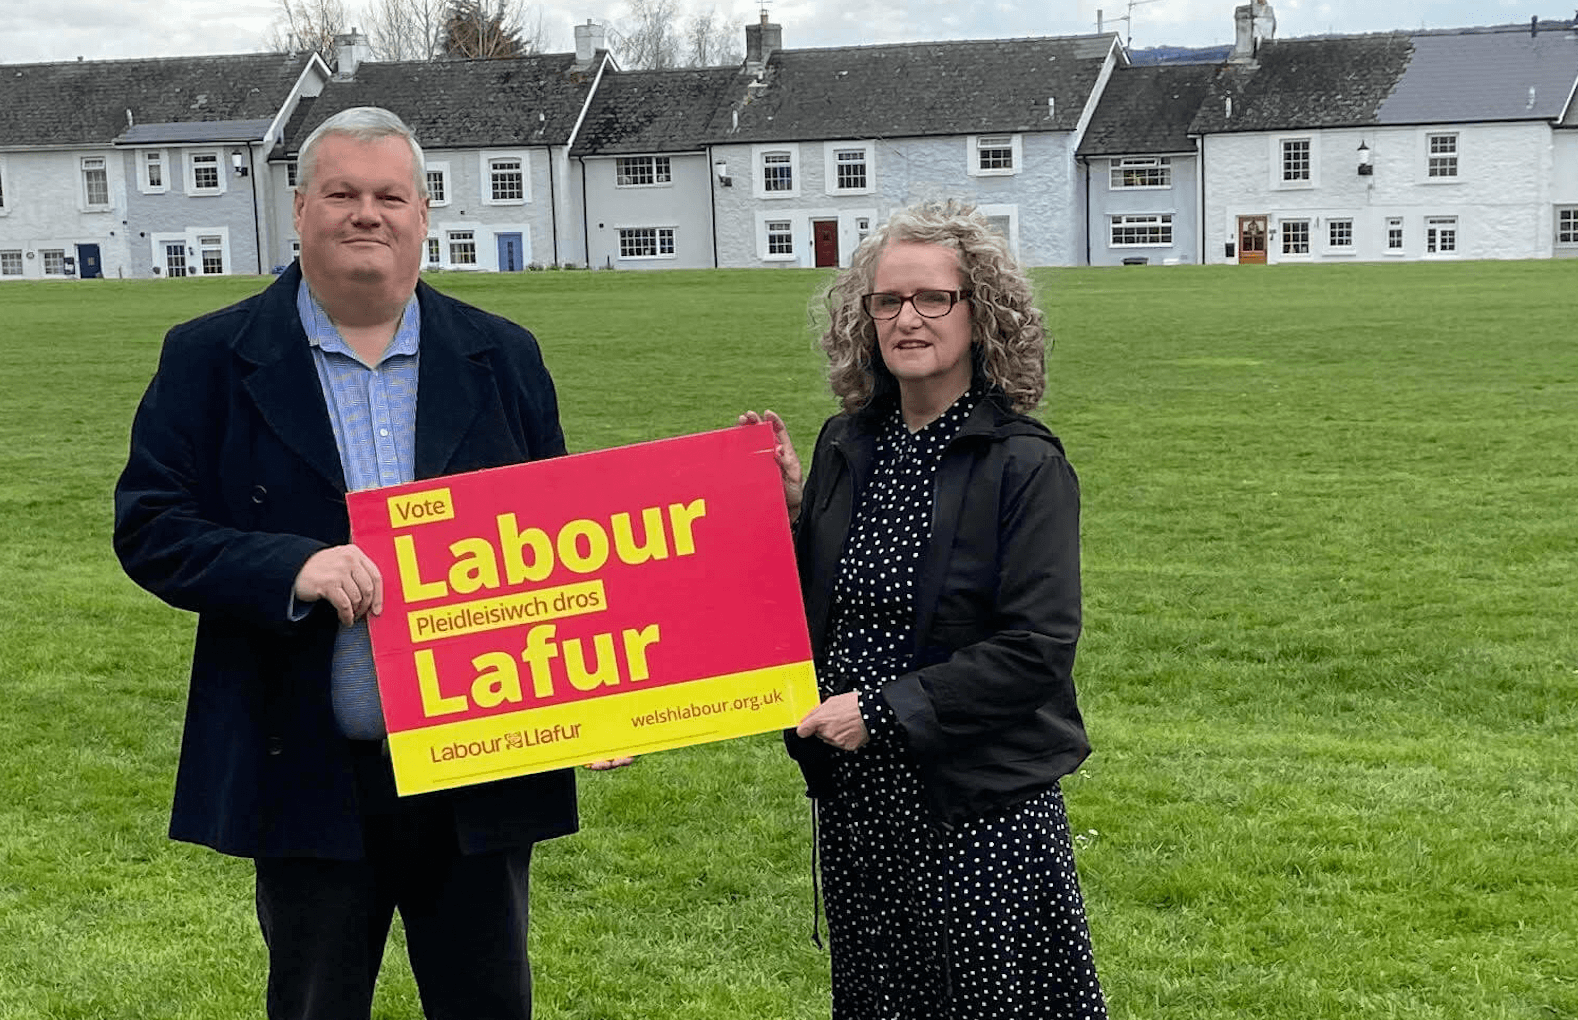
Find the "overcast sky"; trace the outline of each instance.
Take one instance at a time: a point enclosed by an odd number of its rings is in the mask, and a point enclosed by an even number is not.
[[[0,0],[0,63],[246,52],[263,50],[278,3],[267,0]],[[1108,28],[1129,35],[1131,26],[1111,21],[1128,13],[1127,0],[772,0],[768,7],[772,21],[782,25],[785,47],[843,46],[905,41],[1077,34],[1095,31],[1098,7],[1104,10]],[[1480,25],[1574,16],[1573,6],[1534,6],[1514,0],[1273,0],[1280,37]],[[1232,42],[1232,0],[1136,0],[1132,10],[1132,44],[1136,47],[1163,45],[1205,46]],[[625,10],[625,0],[556,0],[542,5],[552,50],[573,48],[572,24],[589,18],[617,25]],[[738,25],[757,18],[760,5],[736,0],[679,0],[687,13],[711,9]],[[364,0],[346,0],[347,8],[356,12]]]

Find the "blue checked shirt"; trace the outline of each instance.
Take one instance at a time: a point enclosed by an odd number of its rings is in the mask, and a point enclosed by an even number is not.
[[[407,302],[397,332],[376,365],[369,367],[354,354],[303,281],[298,289],[297,308],[308,339],[329,413],[348,492],[413,481],[419,354],[419,304],[414,294]],[[335,642],[331,671],[331,696],[337,724],[348,739],[379,740],[385,733],[366,618],[340,629]]]

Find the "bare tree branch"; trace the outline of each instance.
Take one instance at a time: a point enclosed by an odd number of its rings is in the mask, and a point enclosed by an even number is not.
[[[384,61],[431,60],[441,56],[448,0],[374,0],[366,16],[366,27],[371,45],[377,58]]]
[[[342,0],[278,0],[279,7],[267,41],[271,49],[316,52],[332,67],[336,57],[335,36],[344,32],[347,26],[347,15]]]

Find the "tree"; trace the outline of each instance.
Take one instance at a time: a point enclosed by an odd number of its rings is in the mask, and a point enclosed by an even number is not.
[[[432,60],[442,56],[449,0],[374,0],[366,16],[367,31],[370,44],[377,58],[384,61]]]
[[[630,15],[625,30],[619,33],[621,43],[619,50],[622,64],[632,69],[663,69],[679,66],[681,43],[675,27],[678,11],[677,0],[628,0]]]
[[[449,58],[503,58],[525,56],[540,50],[545,32],[544,21],[541,10],[530,18],[523,6],[510,0],[498,0],[490,10],[485,0],[450,0],[443,27],[442,56]]]
[[[741,28],[727,23],[717,16],[715,10],[710,10],[705,13],[694,15],[687,24],[684,35],[684,42],[688,67],[708,67],[740,63],[744,56],[743,46],[740,40]]]
[[[345,31],[348,18],[342,0],[278,0],[279,6],[268,40],[271,49],[315,52],[333,68],[336,58],[335,37]]]

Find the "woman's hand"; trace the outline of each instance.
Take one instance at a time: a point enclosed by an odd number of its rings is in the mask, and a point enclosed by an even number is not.
[[[857,750],[869,740],[869,734],[860,713],[857,692],[846,692],[832,697],[807,714],[797,726],[796,731],[801,738],[814,737],[834,746],[847,751]]]
[[[803,486],[802,468],[786,426],[782,420],[775,412],[765,410],[759,414],[754,411],[748,411],[738,417],[738,425],[751,425],[766,422],[772,425],[775,444],[775,457],[781,474],[790,522],[797,520],[801,506]]]

